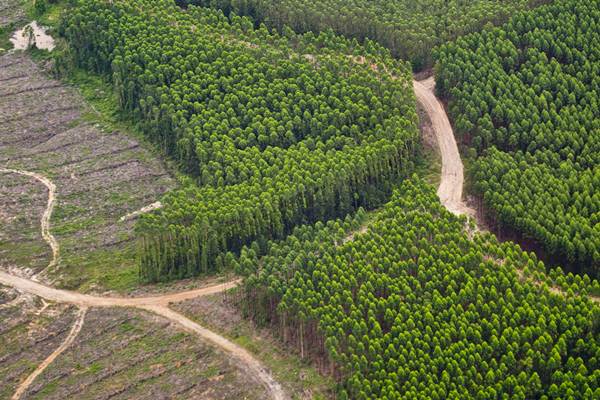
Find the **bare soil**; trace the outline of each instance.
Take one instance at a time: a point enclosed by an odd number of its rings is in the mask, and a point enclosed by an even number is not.
[[[437,141],[442,161],[441,181],[437,193],[441,202],[448,210],[456,214],[463,214],[474,216],[475,212],[466,205],[462,198],[464,179],[464,169],[453,131],[443,106],[441,102],[436,98],[434,93],[435,83],[433,76],[423,81],[413,81],[413,85],[417,99],[420,104],[429,116]]]

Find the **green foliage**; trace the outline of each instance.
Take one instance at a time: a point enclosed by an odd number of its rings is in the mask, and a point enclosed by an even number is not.
[[[437,54],[437,89],[450,99],[450,110],[458,132],[463,135],[482,156],[474,168],[476,182],[475,186],[500,222],[539,242],[550,256],[579,271],[586,271],[597,277],[600,272],[600,61],[600,8],[597,0],[560,0],[532,11],[517,14],[503,27],[468,36],[440,48]]]
[[[172,1],[130,0],[111,3],[98,0],[81,2],[62,24],[61,32],[69,41],[77,64],[111,77],[122,108],[132,114],[146,135],[181,164],[182,169],[195,179],[184,188],[166,195],[161,212],[142,217],[139,225],[142,278],[151,281],[180,278],[223,268],[225,251],[238,251],[243,244],[282,237],[299,224],[342,216],[362,206],[372,208],[382,203],[391,192],[391,184],[411,170],[414,151],[419,141],[409,65],[393,60],[388,51],[370,41],[364,47],[328,32],[299,36],[289,32],[283,37],[262,26],[256,29],[248,18],[223,16],[223,12],[190,6],[185,12]]]
[[[34,0],[34,11],[36,15],[36,16],[40,16],[44,14],[46,11],[48,6],[46,0]]]
[[[468,33],[477,31],[488,23],[497,24],[503,22],[516,10],[521,10],[545,2],[545,0],[473,0],[469,1],[455,0],[427,0],[423,1],[405,0],[319,0],[315,1],[293,0],[177,0],[180,5],[195,4],[223,9],[227,15],[231,12],[252,17],[258,22],[262,22],[283,32],[290,27],[297,32],[316,32],[332,29],[337,33],[363,41],[368,38],[376,41],[390,50],[394,56],[411,61],[415,69],[419,70],[431,64],[430,50],[436,45]]]
[[[270,243],[265,257],[258,257],[252,249],[244,249],[239,260],[242,270],[251,272],[244,285],[245,296],[240,303],[247,314],[259,322],[268,323],[287,341],[297,346],[298,351],[318,360],[324,357],[335,365],[334,374],[340,379],[340,397],[356,399],[413,399],[417,398],[462,399],[545,398],[593,398],[599,371],[600,309],[586,297],[554,293],[517,273],[517,269],[527,269],[527,274],[544,275],[544,264],[512,243],[500,243],[491,234],[474,234],[472,239],[464,229],[465,219],[454,216],[441,206],[433,188],[415,180],[405,182],[387,205],[376,215],[367,232],[344,241],[339,231],[352,231],[352,222],[339,221],[299,228],[283,242]],[[578,293],[591,285],[588,277],[572,283]],[[555,270],[553,280],[564,280],[564,274]],[[358,216],[352,221],[360,223],[364,217]]]

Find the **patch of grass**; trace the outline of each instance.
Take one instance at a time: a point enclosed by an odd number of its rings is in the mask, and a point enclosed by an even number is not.
[[[419,177],[420,177],[428,183],[437,188],[441,180],[441,169],[442,167],[441,158],[438,152],[434,149],[428,146],[423,145],[420,152],[417,156],[415,164],[415,171]]]
[[[70,289],[76,289],[83,292],[88,292],[99,287],[103,289],[121,292],[126,292],[139,286],[135,249],[134,243],[128,243],[120,248],[99,249],[83,253],[63,253],[61,265],[59,286]],[[64,245],[64,249],[69,248]]]
[[[93,374],[99,372],[104,369],[102,365],[100,363],[96,362],[93,362],[95,363],[90,364],[87,370],[88,370],[89,373]]]
[[[4,54],[10,50],[14,47],[10,39],[13,33],[16,28],[16,23],[12,23],[6,26],[0,27],[0,56]]]

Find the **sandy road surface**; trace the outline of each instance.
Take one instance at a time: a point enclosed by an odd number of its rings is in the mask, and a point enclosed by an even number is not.
[[[219,293],[230,289],[238,285],[241,281],[240,279],[224,283],[202,288],[159,296],[127,298],[94,296],[66,290],[56,289],[28,279],[16,276],[0,270],[0,283],[4,285],[13,287],[21,291],[36,295],[47,300],[63,303],[67,303],[85,307],[135,307],[158,306],[166,306],[170,303],[179,302],[202,296]]]
[[[451,212],[455,214],[465,214],[475,216],[474,210],[468,208],[462,200],[462,195],[464,179],[464,170],[453,131],[443,106],[441,102],[436,98],[433,91],[435,86],[434,77],[421,81],[413,81],[414,91],[418,101],[423,107],[427,113],[431,121],[433,129],[435,133],[442,161],[441,181],[437,193],[442,204]]]

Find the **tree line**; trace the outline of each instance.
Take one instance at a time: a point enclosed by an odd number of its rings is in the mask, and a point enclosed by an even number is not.
[[[298,224],[342,216],[362,206],[370,208],[382,203],[391,191],[392,183],[409,173],[418,143],[417,119],[409,65],[392,59],[390,52],[373,42],[362,45],[327,32],[302,35],[270,31],[263,25],[256,29],[248,17],[226,16],[220,11],[191,6],[184,11],[172,1],[133,0],[112,3],[96,0],[80,3],[63,21],[60,33],[68,40],[78,65],[111,78],[121,106],[139,125],[147,136],[178,162],[189,178],[184,180],[184,187],[167,195],[159,212],[141,217],[137,229],[140,239],[140,275],[150,281],[188,277],[222,267],[224,254],[253,241],[280,238]]]
[[[469,235],[465,228],[466,218],[453,216],[439,202],[433,188],[414,178],[402,183],[389,202],[371,217],[365,234],[356,233],[368,218],[362,210],[352,218],[296,228],[292,235],[283,241],[268,243],[265,256],[261,256],[256,246],[244,247],[239,258],[232,258],[232,266],[248,276],[236,299],[243,312],[259,324],[268,326],[303,357],[313,360],[321,369],[334,375],[339,383],[338,399],[466,399],[547,399],[570,398],[592,399],[600,394],[597,383],[600,324],[600,308],[584,295],[600,288],[600,284],[586,276],[575,279],[555,269],[548,277],[543,263],[511,242],[500,243],[490,233]],[[552,294],[544,284],[558,281],[566,289],[564,294]]]

